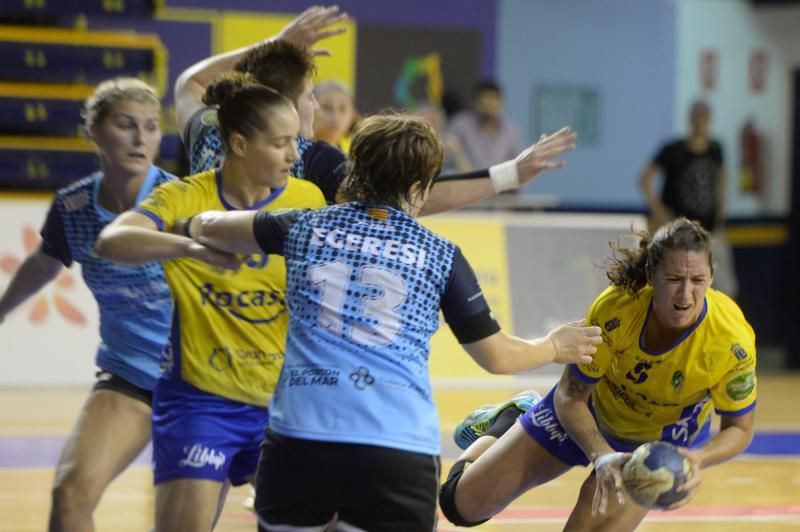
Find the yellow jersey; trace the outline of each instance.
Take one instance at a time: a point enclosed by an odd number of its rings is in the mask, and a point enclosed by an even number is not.
[[[241,402],[261,406],[267,405],[276,384],[283,361],[288,322],[288,311],[285,293],[286,285],[286,269],[283,257],[276,255],[253,254],[237,272],[218,269],[200,261],[186,258],[164,261],[164,270],[174,301],[170,339],[162,367],[162,377],[180,379],[206,392]],[[177,220],[210,210],[235,210],[223,197],[220,171],[210,170],[157,188],[136,209],[154,220],[161,230],[169,229]],[[287,184],[251,208],[255,210],[270,210],[323,207],[326,203],[321,191],[312,183],[290,177]]]
[[[708,436],[709,428],[712,404],[718,414],[733,416],[742,415],[753,409],[756,403],[756,356],[754,332],[736,303],[723,293],[712,289],[707,290],[702,312],[696,323],[681,336],[675,345],[665,351],[655,352],[644,346],[644,328],[652,310],[652,287],[648,286],[635,297],[610,286],[595,301],[587,314],[587,323],[601,327],[603,340],[591,364],[572,366],[575,374],[585,382],[596,383],[590,403],[602,433],[612,440],[631,445],[662,439],[687,446]]]

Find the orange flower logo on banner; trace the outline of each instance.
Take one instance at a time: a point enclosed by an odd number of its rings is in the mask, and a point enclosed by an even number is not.
[[[73,275],[66,271],[59,275],[53,284],[53,288],[44,293],[34,296],[30,311],[28,313],[28,318],[31,323],[38,324],[45,323],[49,316],[51,304],[60,315],[68,322],[77,326],[86,326],[88,321],[84,313],[72,304],[66,294],[74,288],[75,282]],[[12,277],[22,264],[22,260],[15,256],[3,253],[0,257],[0,270]],[[23,229],[23,244],[26,255],[34,251],[39,244],[40,238],[30,226],[26,225]]]

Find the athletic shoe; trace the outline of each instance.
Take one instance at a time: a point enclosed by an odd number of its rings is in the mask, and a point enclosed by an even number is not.
[[[492,427],[499,414],[509,407],[514,406],[524,412],[531,408],[542,399],[541,395],[533,390],[528,390],[515,395],[508,402],[496,404],[483,405],[468,416],[457,426],[454,432],[454,441],[459,448],[465,449],[482,436]]]

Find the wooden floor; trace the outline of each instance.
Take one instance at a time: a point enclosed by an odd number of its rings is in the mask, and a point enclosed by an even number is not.
[[[700,530],[762,532],[800,530],[800,451],[799,447],[793,456],[745,456],[723,465],[704,471],[703,488],[690,506],[675,512],[652,513],[639,530],[655,532]],[[0,450],[4,441],[25,442],[24,454],[52,453],[70,429],[86,394],[84,390],[0,390]],[[52,480],[52,463],[43,463],[33,467],[23,467],[0,458],[0,532],[44,531],[49,507],[49,487]],[[547,531],[560,530],[577,495],[577,488],[587,473],[586,469],[576,469],[557,480],[526,494],[511,507],[477,530],[511,532],[526,530]],[[147,464],[140,461],[117,479],[106,494],[96,514],[97,531],[148,531],[152,525],[153,505],[152,475]],[[800,433],[800,380],[799,376],[763,376],[759,382],[758,431],[788,431]],[[437,391],[436,399],[440,409],[443,433],[450,433],[457,422],[478,404],[506,399],[515,389],[507,388],[450,389]],[[250,491],[244,487],[232,491],[217,530],[235,532],[256,529],[255,520],[240,504]],[[456,454],[453,446],[446,444],[443,453],[445,466],[449,466]],[[439,530],[454,530],[443,520]]]

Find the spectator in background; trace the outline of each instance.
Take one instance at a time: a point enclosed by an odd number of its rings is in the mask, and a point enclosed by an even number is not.
[[[514,157],[522,148],[519,131],[515,125],[502,118],[503,102],[502,90],[496,82],[487,79],[478,83],[474,89],[473,109],[461,112],[452,117],[448,130],[461,144],[472,167],[477,168],[488,167]]]
[[[314,138],[319,141],[323,141],[340,149],[345,153],[349,152],[350,138],[350,131],[358,116],[352,93],[342,82],[331,80],[317,85],[313,90],[319,105],[315,110],[314,127]]]
[[[446,131],[447,127],[447,119],[444,111],[441,107],[431,104],[426,103],[418,106],[413,113],[422,118],[431,125],[441,138],[444,148],[444,160],[442,169],[444,174],[455,172],[469,172],[474,170],[464,151],[463,147],[456,136]]]
[[[724,219],[725,177],[722,148],[719,143],[710,136],[711,112],[709,105],[705,101],[699,100],[692,104],[689,114],[690,133],[688,137],[671,141],[662,146],[655,157],[641,173],[640,184],[649,208],[651,227],[658,227],[679,216],[698,221],[708,231],[714,233],[713,253],[718,262],[715,277],[714,287],[735,298],[737,290],[737,284],[731,251],[724,237]],[[654,186],[655,177],[662,173],[664,177],[661,193],[657,193]]]

